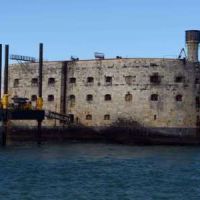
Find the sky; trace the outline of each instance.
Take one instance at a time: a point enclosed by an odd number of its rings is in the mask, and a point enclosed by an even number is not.
[[[38,50],[40,41],[44,44],[44,60],[69,60],[71,56],[79,57],[79,59],[94,59],[94,52],[100,52],[104,53],[106,58],[113,58],[117,56],[128,57],[132,58],[137,57],[147,57],[176,58],[180,52],[181,48],[185,47],[185,30],[195,29],[200,30],[200,0],[103,0],[99,1],[93,0],[0,0],[0,43],[10,45],[10,54],[15,54],[34,57],[38,58]]]

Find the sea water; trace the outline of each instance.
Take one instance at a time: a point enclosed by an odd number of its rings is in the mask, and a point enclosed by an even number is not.
[[[24,145],[10,146],[0,149],[0,200],[7,200],[64,200],[138,200],[142,199],[147,200],[168,199],[177,200],[200,199],[200,147],[148,146],[132,146],[105,144],[66,143],[61,145],[45,144],[39,147],[35,144],[29,145]]]

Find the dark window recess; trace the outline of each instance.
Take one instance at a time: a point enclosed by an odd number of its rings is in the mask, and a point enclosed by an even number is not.
[[[75,104],[75,95],[70,95],[69,98],[70,102],[70,106],[74,106]]]
[[[104,120],[110,120],[110,116],[111,115],[108,114],[104,115]]]
[[[69,79],[69,82],[72,83],[76,83],[76,78],[73,77]]]
[[[31,97],[31,101],[36,101],[37,99],[37,95],[32,95]]]
[[[94,82],[94,78],[92,77],[88,77],[87,79],[87,83],[93,83]]]
[[[53,100],[54,102],[54,95],[48,95],[48,101],[52,102]]]
[[[52,86],[55,85],[55,78],[49,78],[48,81],[48,85]]]
[[[199,111],[200,107],[200,97],[198,97],[200,96],[196,97],[196,107]]]
[[[88,114],[87,116],[86,114],[86,120],[92,120],[92,115]]]
[[[180,95],[176,95],[176,99],[175,97],[176,101],[182,101],[182,95],[178,94]]]
[[[152,67],[155,67],[159,65],[155,63],[150,63],[151,68]]]
[[[12,86],[17,87],[19,86],[19,79],[14,79],[14,85]]]
[[[196,126],[200,127],[198,126],[200,126],[200,117],[198,115],[196,118]]]
[[[104,98],[106,102],[107,101],[111,101],[111,95],[110,94],[106,94]]]
[[[38,78],[32,78],[31,85],[34,86],[38,86]]]
[[[125,96],[125,101],[129,101],[128,102],[132,101],[132,94],[131,94],[128,92]]]
[[[157,119],[157,115],[154,115],[154,120],[156,120]]]
[[[89,101],[93,101],[93,95],[90,94],[86,96],[86,100]]]
[[[80,121],[78,117],[76,117],[75,120],[76,124],[79,124]]]
[[[69,119],[71,123],[74,123],[74,115],[73,114],[69,114]]]
[[[178,83],[183,83],[185,79],[183,76],[176,76],[175,78],[175,82]]]
[[[195,80],[195,84],[200,84],[200,78],[196,78]]]
[[[152,94],[151,97],[151,101],[158,101],[158,94]]]
[[[110,76],[106,76],[105,79],[105,83],[108,85],[112,85],[112,77]]]
[[[155,73],[151,76],[150,77],[150,83],[155,84],[160,84],[161,82],[161,77],[157,74],[159,73]]]

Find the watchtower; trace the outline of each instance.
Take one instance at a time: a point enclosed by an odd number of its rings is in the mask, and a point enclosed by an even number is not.
[[[187,60],[193,62],[198,62],[198,48],[200,41],[200,31],[198,30],[187,30],[186,33],[186,37],[187,53]]]

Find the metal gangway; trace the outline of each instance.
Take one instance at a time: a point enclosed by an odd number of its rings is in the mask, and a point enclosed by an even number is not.
[[[45,110],[45,117],[49,119],[52,119],[61,120],[59,121],[65,124],[69,124],[72,123],[73,120],[71,115],[66,115],[59,113],[58,113],[54,111],[49,110]]]

